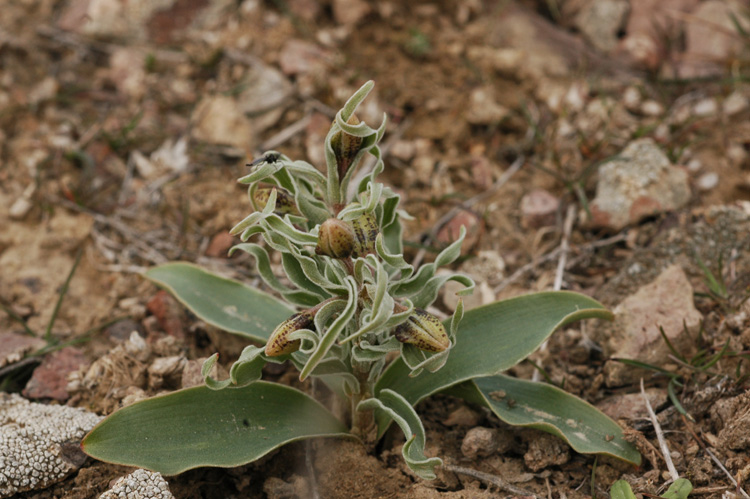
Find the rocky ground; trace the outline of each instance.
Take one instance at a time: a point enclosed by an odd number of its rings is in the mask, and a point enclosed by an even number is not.
[[[406,209],[417,218],[407,226],[408,258],[428,261],[466,225],[469,233],[458,269],[474,276],[478,285],[469,307],[537,290],[568,289],[591,295],[616,311],[614,324],[580,323],[556,333],[534,359],[511,370],[518,377],[546,379],[587,400],[621,422],[645,456],[641,468],[573,453],[562,441],[543,433],[509,427],[481,410],[441,395],[418,406],[428,431],[428,452],[450,463],[480,470],[545,498],[606,497],[612,482],[623,477],[642,495],[663,493],[669,474],[639,390],[642,377],[677,471],[694,484],[696,497],[748,497],[741,489],[750,475],[750,399],[747,395],[750,352],[750,75],[750,6],[737,0],[633,0],[368,2],[364,0],[158,0],[12,0],[3,4],[0,29],[0,378],[4,390],[47,405],[29,405],[13,395],[0,399],[1,439],[37,446],[46,423],[31,424],[19,435],[17,411],[28,411],[28,422],[61,421],[51,433],[57,452],[34,479],[0,482],[0,497],[96,498],[132,469],[85,460],[71,445],[98,417],[138,399],[197,383],[201,359],[219,350],[228,366],[244,344],[198,321],[139,275],[147,267],[173,260],[188,260],[235,278],[258,283],[249,258],[225,256],[235,241],[227,231],[250,210],[243,188],[235,183],[250,159],[271,148],[321,167],[323,139],[336,109],[368,78],[377,84],[359,117],[375,125],[388,113],[384,181],[403,195]],[[332,441],[290,445],[256,463],[237,469],[198,469],[166,480],[176,498],[283,497],[335,497],[463,498],[508,496],[487,481],[442,470],[436,482],[420,482],[404,468],[396,440],[369,456],[357,445]],[[132,483],[153,483],[161,497],[169,497],[160,479],[139,471]],[[663,368],[666,374],[625,364],[614,358],[632,359]],[[267,371],[268,378],[294,383],[292,371]],[[455,305],[447,291],[435,311],[448,313]],[[0,473],[34,474],[5,462]],[[316,455],[312,476],[304,464],[306,451]],[[49,404],[81,409],[70,413],[50,408]]]

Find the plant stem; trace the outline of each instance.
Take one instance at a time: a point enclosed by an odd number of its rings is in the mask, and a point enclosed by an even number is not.
[[[370,371],[368,363],[361,363],[353,361],[352,365],[354,373],[358,380],[360,385],[360,392],[351,395],[351,429],[352,433],[361,439],[368,448],[375,444],[377,433],[375,426],[374,415],[373,410],[358,410],[357,407],[361,401],[371,398],[373,394],[373,385],[370,379]]]

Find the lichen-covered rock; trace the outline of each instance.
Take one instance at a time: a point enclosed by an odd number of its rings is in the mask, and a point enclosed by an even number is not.
[[[109,490],[100,495],[98,499],[172,499],[174,498],[169,489],[168,484],[160,473],[148,471],[143,469],[137,469],[132,473],[124,477],[119,478],[112,486]]]
[[[629,224],[637,222],[646,217],[680,208],[686,205],[690,198],[690,190],[687,172],[683,169],[672,165],[662,150],[649,137],[632,142],[613,160],[600,167],[596,195],[590,206],[592,216],[591,225],[619,230]]]
[[[81,409],[64,406],[54,406],[32,403],[16,394],[0,393],[0,498],[6,498],[25,491],[41,489],[61,480],[81,466],[85,459],[78,446],[78,442],[101,420],[100,416]]]

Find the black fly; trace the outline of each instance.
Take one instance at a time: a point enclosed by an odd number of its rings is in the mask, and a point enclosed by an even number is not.
[[[246,165],[251,167],[263,163],[274,163],[280,159],[281,154],[276,152],[270,152]]]

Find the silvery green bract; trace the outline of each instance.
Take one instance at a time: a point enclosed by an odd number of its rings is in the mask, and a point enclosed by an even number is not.
[[[187,263],[171,263],[148,270],[146,277],[166,289],[205,322],[251,340],[224,380],[208,376],[218,357],[211,356],[202,367],[206,384],[133,404],[109,416],[87,436],[82,446],[89,455],[104,461],[139,466],[172,475],[198,466],[237,466],[251,461],[290,441],[321,436],[340,436],[370,441],[381,437],[393,421],[407,436],[401,453],[409,467],[421,478],[432,479],[441,459],[425,455],[426,434],[414,406],[422,399],[441,390],[485,406],[508,423],[539,428],[562,437],[578,452],[607,454],[639,464],[640,454],[624,438],[619,426],[589,404],[553,386],[510,378],[501,373],[527,357],[560,326],[585,318],[611,318],[611,314],[597,301],[572,292],[544,292],[506,300],[465,312],[460,301],[453,316],[442,323],[426,310],[449,279],[465,285],[461,295],[473,291],[473,281],[460,274],[436,272],[438,268],[456,261],[465,232],[431,262],[416,269],[404,259],[399,196],[375,179],[384,169],[379,143],[386,128],[385,116],[377,130],[358,120],[353,113],[374,86],[371,81],[362,86],[337,114],[325,141],[326,172],[272,150],[253,163],[250,173],[239,181],[247,185],[253,212],[231,229],[243,242],[231,249],[252,255],[257,272],[280,300],[236,281],[217,276]],[[299,369],[301,379],[318,378],[349,403],[348,427],[308,395],[290,387],[260,381],[264,364],[289,360]],[[279,253],[285,277],[274,274],[268,250]],[[363,170],[364,157],[374,158],[368,171]]]

